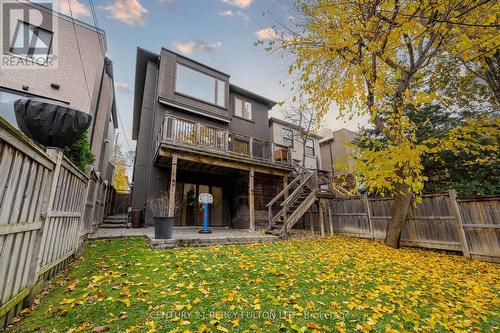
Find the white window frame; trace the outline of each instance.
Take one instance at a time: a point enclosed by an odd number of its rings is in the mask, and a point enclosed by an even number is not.
[[[304,139],[306,140],[304,147],[306,157],[307,156],[315,156],[315,146],[314,141],[313,139],[308,137],[308,138]],[[308,154],[307,151],[308,147],[310,149],[312,149],[312,154]],[[308,142],[311,142],[312,146],[310,147],[308,146]]]
[[[235,96],[234,99],[234,116],[248,121],[253,121],[253,104],[247,100],[243,98]],[[241,115],[237,114],[237,101],[241,101]],[[249,114],[249,118],[245,117],[245,113],[247,105],[250,106]]]

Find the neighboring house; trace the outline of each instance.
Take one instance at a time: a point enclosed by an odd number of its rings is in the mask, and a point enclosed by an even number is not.
[[[354,182],[348,186],[350,187],[354,185],[355,181],[353,174],[354,164],[354,149],[352,142],[359,137],[359,133],[343,128],[339,130],[334,131],[329,135],[325,135],[325,139],[320,141],[321,158],[323,170],[331,173],[333,177],[337,179],[346,177],[350,179],[349,182]]]
[[[141,211],[146,225],[152,225],[152,215],[147,202],[163,193],[168,193],[171,199],[170,214],[176,214],[175,226],[202,226],[202,210],[197,198],[200,193],[208,192],[213,195],[214,202],[210,207],[210,226],[252,229],[264,227],[268,224],[268,211],[266,205],[282,188],[292,170],[288,148],[269,142],[268,111],[277,103],[230,83],[230,75],[165,49],[156,54],[139,48],[137,52],[133,123],[133,139],[137,141],[132,194],[132,216],[139,216]]]
[[[320,143],[321,136],[315,134],[305,135],[305,130],[296,125],[290,123],[276,118],[270,118],[269,121],[270,135],[271,141],[291,148],[293,161],[302,166],[303,154],[305,150],[305,156],[304,165],[307,169],[314,170],[321,170]],[[304,143],[304,138],[305,140],[305,146]]]
[[[15,100],[25,97],[39,97],[65,103],[74,108],[92,115],[92,122],[88,130],[88,136],[96,162],[88,170],[90,178],[86,210],[86,229],[101,222],[106,188],[110,184],[113,173],[113,166],[111,162],[117,118],[114,90],[112,61],[105,57],[106,47],[106,40],[104,31],[90,25],[31,2],[17,2],[15,10],[7,12],[4,7],[1,29],[2,35],[2,66],[0,70],[0,116],[17,128],[13,106]],[[21,47],[27,36],[30,47]]]

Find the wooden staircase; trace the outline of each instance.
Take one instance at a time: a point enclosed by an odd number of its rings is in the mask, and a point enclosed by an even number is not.
[[[307,211],[317,199],[318,185],[318,179],[317,172],[306,171],[300,174],[272,200],[266,206],[268,209],[269,224],[265,231],[267,233],[280,236],[284,236]]]
[[[326,172],[308,170],[295,163],[295,178],[275,197],[265,206],[268,208],[268,218],[269,224],[265,231],[266,233],[281,236],[286,235],[300,219],[310,208],[319,197],[346,197],[350,196],[349,192],[341,187],[334,185],[330,176]]]

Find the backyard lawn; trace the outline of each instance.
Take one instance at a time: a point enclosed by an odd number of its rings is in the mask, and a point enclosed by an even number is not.
[[[343,237],[295,241],[239,246],[222,246],[151,251],[143,239],[126,239],[88,242],[84,254],[64,273],[52,281],[48,291],[33,311],[22,311],[27,316],[18,322],[9,332],[243,332],[294,332],[345,331],[378,332],[414,331],[419,332],[439,331],[468,332],[474,331],[495,332],[500,331],[500,265],[465,260],[462,256],[414,249],[392,250],[377,242]]]

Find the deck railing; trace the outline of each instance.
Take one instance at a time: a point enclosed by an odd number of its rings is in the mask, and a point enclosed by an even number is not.
[[[289,147],[269,142],[229,131],[227,130],[206,125],[201,123],[168,115],[163,119],[163,125],[160,127],[157,139],[157,146],[162,142],[166,142],[174,144],[194,146],[200,149],[220,153],[226,155],[233,155],[280,164],[291,165],[291,151]]]

